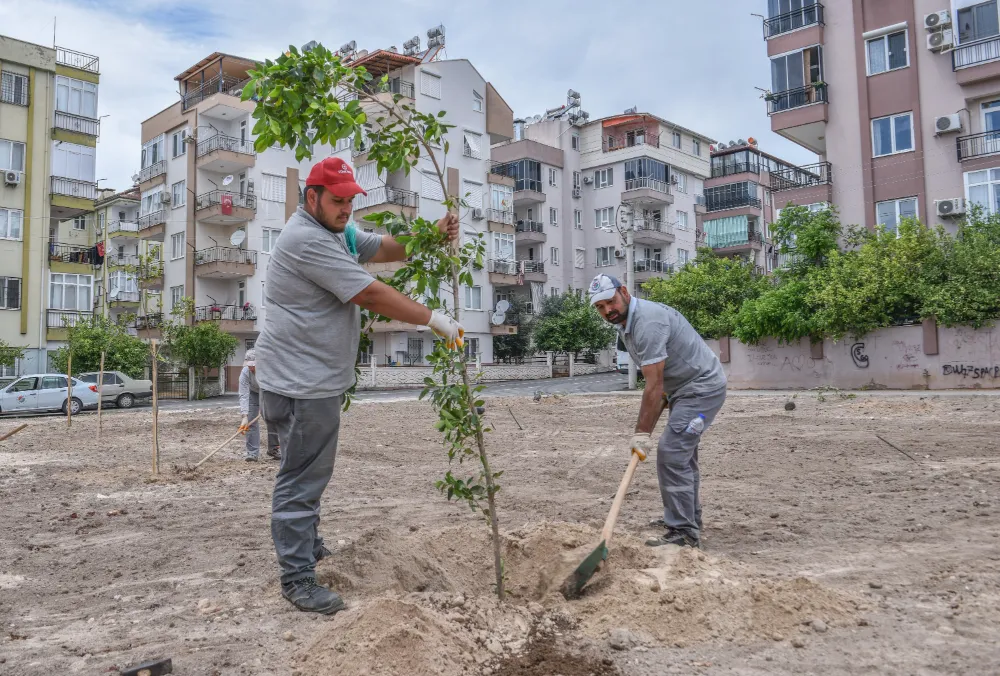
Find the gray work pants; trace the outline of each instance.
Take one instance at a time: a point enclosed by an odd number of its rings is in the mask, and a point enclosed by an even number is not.
[[[689,423],[701,413],[706,419],[705,432],[711,424],[726,399],[726,390],[724,386],[715,392],[702,395],[681,395],[670,400],[669,420],[658,443],[657,454],[658,479],[664,508],[664,522],[669,527],[686,531],[696,538],[700,537],[701,512],[698,452],[701,435],[686,432]]]
[[[272,536],[282,574],[282,584],[314,575],[317,557],[324,542],[317,532],[320,518],[320,499],[332,476],[336,454],[343,395],[320,399],[292,399],[272,392],[262,391],[265,416],[268,427],[276,430],[281,446],[281,459],[273,493],[271,526]]]
[[[258,458],[260,447],[260,435],[259,422],[253,422],[246,433],[246,457]],[[248,420],[253,421],[258,415],[260,411],[260,394],[251,390],[249,393]],[[269,450],[273,450],[279,448],[279,443],[278,436],[271,425],[267,425],[267,441]]]

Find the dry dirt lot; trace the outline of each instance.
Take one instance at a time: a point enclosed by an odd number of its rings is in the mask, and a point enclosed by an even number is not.
[[[487,405],[494,466],[505,470],[499,504],[511,600],[501,608],[491,598],[492,571],[485,524],[465,507],[444,501],[432,485],[447,467],[427,403],[357,404],[345,418],[334,480],[327,492],[321,529],[335,553],[318,571],[345,594],[350,609],[330,619],[300,613],[280,598],[268,522],[274,463],[246,464],[236,441],[193,476],[180,471],[227,437],[238,423],[232,411],[172,412],[161,416],[162,474],[150,476],[149,411],[108,414],[102,444],[95,443],[96,415],[79,416],[69,433],[60,418],[31,419],[29,428],[0,445],[0,674],[101,674],[156,657],[172,657],[175,674],[497,675],[810,674],[1000,674],[1000,398],[989,396],[818,396],[798,394],[794,411],[785,411],[783,396],[732,395],[702,444],[705,550],[647,549],[642,543],[660,509],[654,467],[642,464],[622,514],[608,567],[583,599],[570,603],[553,591],[570,563],[593,545],[627,460],[624,448],[639,402],[630,396],[490,400]],[[876,438],[877,433],[911,455],[913,460]],[[17,423],[0,419],[0,433]]]

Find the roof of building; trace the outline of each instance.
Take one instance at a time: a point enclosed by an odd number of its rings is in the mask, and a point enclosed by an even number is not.
[[[204,69],[208,66],[223,58],[229,59],[246,64],[249,69],[257,66],[259,62],[253,59],[219,52],[213,52],[213,53],[196,63],[174,78],[177,81],[187,80],[193,75]]]
[[[703,134],[692,130],[672,122],[666,119],[650,113],[640,112],[619,114],[588,121],[589,124],[595,124],[600,123],[604,127],[627,123],[637,121],[641,119],[650,119],[655,120],[668,127],[674,130],[682,131],[709,143],[717,143],[714,139]]]
[[[139,186],[135,185],[125,190],[114,193],[106,197],[95,200],[95,207],[104,206],[119,201],[140,201],[140,195]]]
[[[408,65],[413,65],[421,63],[421,56],[410,56],[383,49],[378,49],[346,63],[351,67],[364,66],[384,72],[396,68],[401,68]]]
[[[748,142],[741,145],[730,145],[723,150],[713,149],[710,153],[711,157],[727,155],[745,150],[752,150],[763,156],[780,163],[795,167],[797,165],[794,163],[761,150],[756,144],[752,144]]]

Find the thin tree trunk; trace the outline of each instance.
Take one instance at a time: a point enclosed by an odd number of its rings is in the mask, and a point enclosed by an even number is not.
[[[105,353],[103,350],[101,353],[99,373],[98,388],[99,399],[98,406],[98,428],[97,439],[100,443],[102,431],[102,413],[103,391],[103,380],[105,357]]]
[[[152,466],[154,475],[159,473],[158,458],[158,402],[157,391],[158,369],[158,352],[155,339],[151,339],[151,350],[153,359],[152,366]]]
[[[71,352],[68,356],[67,371],[67,385],[68,383],[66,408],[67,416],[67,427],[71,427],[72,421],[72,374],[72,366],[71,368],[72,357]]]

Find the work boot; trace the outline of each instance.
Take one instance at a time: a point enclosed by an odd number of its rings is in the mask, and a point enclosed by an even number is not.
[[[246,462],[258,462],[258,457],[254,456],[246,456],[245,459]]]
[[[270,448],[265,454],[270,458],[281,461],[280,460],[281,457],[279,448]]]
[[[655,528],[667,528],[666,524],[662,517],[649,522],[649,526]],[[696,519],[696,523],[700,533],[704,531],[702,520],[700,516]]]
[[[317,584],[314,577],[307,577],[282,585],[282,596],[299,609],[308,612],[315,612],[327,615],[332,615],[346,607],[344,602],[338,594],[323,586]]]
[[[658,537],[647,539],[645,544],[651,547],[655,547],[670,544],[678,545],[682,547],[686,546],[694,548],[699,548],[700,544],[699,540],[688,532],[683,530],[672,528],[667,528],[665,534]]]

